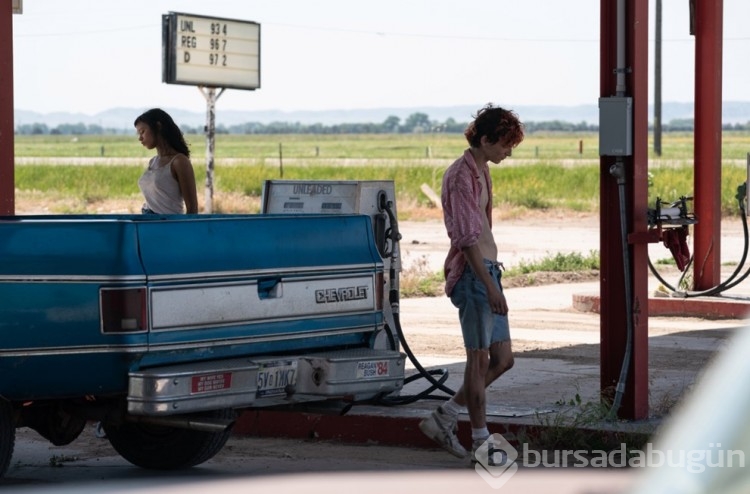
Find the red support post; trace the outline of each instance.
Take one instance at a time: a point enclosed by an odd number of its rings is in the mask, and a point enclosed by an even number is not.
[[[0,215],[15,215],[15,207],[14,190],[15,186],[14,169],[14,109],[13,86],[13,39],[12,2],[8,0],[0,0]]]
[[[648,417],[648,273],[647,269],[648,147],[648,0],[626,0],[625,42],[626,46],[626,96],[632,97],[632,155],[621,157],[625,167],[626,225],[628,233],[630,274],[625,275],[620,215],[619,188],[616,179],[608,172],[617,159],[603,155],[600,160],[600,225],[601,265],[600,284],[601,312],[600,383],[602,394],[608,401],[613,398],[624,360],[628,330],[628,309],[632,315],[632,348],[622,401],[618,413],[619,418],[636,420]],[[617,42],[617,2],[612,0],[600,0],[600,23],[600,96],[605,97],[616,96]],[[627,303],[625,285],[626,279],[631,283],[632,304]]]
[[[695,123],[694,146],[694,209],[698,222],[694,229],[694,290],[707,290],[721,283],[721,170],[722,126],[722,68],[723,0],[694,0],[695,68]]]

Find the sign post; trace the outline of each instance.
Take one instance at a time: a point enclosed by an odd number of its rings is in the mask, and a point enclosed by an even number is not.
[[[214,166],[215,134],[215,106],[216,102],[225,89],[223,87],[217,95],[215,87],[206,87],[198,86],[207,101],[207,110],[205,130],[206,138],[206,161],[205,200],[204,211],[210,214],[213,210],[213,188]]]
[[[197,85],[207,101],[207,113],[205,130],[207,142],[206,163],[206,200],[203,212],[209,213],[213,212],[213,190],[215,131],[215,102],[227,88],[254,90],[260,88],[260,25],[254,22],[171,12],[162,16],[162,45],[163,53],[162,80],[167,84]]]

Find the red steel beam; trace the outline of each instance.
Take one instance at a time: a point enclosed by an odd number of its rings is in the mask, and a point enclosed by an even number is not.
[[[12,2],[8,0],[0,0],[0,215],[15,215],[14,192],[14,112],[13,89],[13,39]]]
[[[694,146],[694,209],[698,222],[694,229],[694,290],[707,290],[720,284],[721,272],[720,244],[721,236],[721,185],[722,107],[722,70],[723,0],[694,0],[692,24],[695,36],[695,123]]]
[[[622,158],[625,166],[626,186],[626,224],[628,233],[630,274],[625,276],[620,217],[619,186],[608,171],[616,159],[607,155],[600,158],[600,247],[601,252],[600,291],[601,304],[600,317],[600,384],[603,397],[610,400],[618,383],[625,354],[628,328],[627,323],[628,306],[626,302],[625,279],[630,281],[632,300],[631,309],[633,324],[632,347],[625,389],[618,416],[624,419],[642,419],[648,417],[648,320],[647,221],[648,181],[648,0],[628,0],[626,7],[626,96],[632,97],[633,109],[633,154]],[[600,96],[607,97],[616,95],[617,43],[617,2],[612,0],[600,0]]]

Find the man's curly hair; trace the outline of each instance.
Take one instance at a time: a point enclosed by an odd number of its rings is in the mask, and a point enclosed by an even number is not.
[[[464,133],[464,134],[471,147],[480,147],[482,136],[486,136],[488,141],[492,144],[502,140],[508,145],[513,148],[522,142],[524,138],[524,126],[520,121],[517,114],[512,111],[488,103],[474,115],[474,120],[469,124]]]

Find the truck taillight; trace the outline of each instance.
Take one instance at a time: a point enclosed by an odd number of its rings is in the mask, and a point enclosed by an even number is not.
[[[377,272],[375,279],[375,298],[376,310],[383,310],[383,303],[385,287],[384,277],[383,272]]]
[[[147,291],[145,287],[117,289],[100,289],[100,316],[102,333],[126,333],[146,331],[148,327],[147,320]]]

